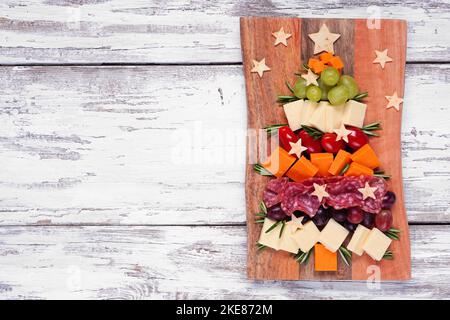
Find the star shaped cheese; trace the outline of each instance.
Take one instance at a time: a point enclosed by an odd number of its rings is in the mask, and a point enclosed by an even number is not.
[[[296,143],[290,142],[291,150],[289,150],[289,154],[295,154],[299,159],[301,156],[302,152],[307,150],[307,148],[302,145],[301,139],[299,139]]]
[[[314,188],[315,190],[310,194],[317,196],[320,202],[321,202],[324,197],[329,197],[329,195],[326,191],[326,184],[324,185],[318,185],[320,184],[313,183]]]
[[[398,96],[397,92],[393,92],[395,93],[391,96],[385,96],[385,97],[388,101],[388,103],[386,107],[388,109],[393,107],[394,108],[398,111],[400,110],[400,105],[403,101],[403,98],[398,97]]]
[[[253,64],[253,68],[251,70],[252,73],[258,73],[259,77],[262,77],[264,72],[266,71],[270,71],[271,70],[265,63],[265,58],[262,59],[262,60],[258,62],[257,60],[252,60]]]
[[[375,50],[376,58],[373,62],[375,65],[375,63],[379,63],[381,66],[383,70],[387,62],[391,62],[394,60],[387,55],[388,49],[383,50],[385,51],[379,51]]]
[[[367,182],[366,181],[364,188],[358,188],[358,190],[362,195],[364,200],[367,198],[371,198],[376,199],[374,192],[375,191],[377,190],[377,187],[370,187],[369,183]]]
[[[348,135],[352,133],[352,131],[346,129],[345,125],[342,123],[340,128],[338,129],[336,129],[332,130],[336,133],[337,137],[336,136],[336,141],[343,140],[347,143],[349,142],[348,137]]]
[[[308,70],[307,74],[303,74],[300,76],[306,80],[306,86],[310,85],[311,84],[318,86],[317,78],[318,80],[319,76],[314,73],[314,72],[311,71],[311,69],[308,69]]]
[[[287,38],[288,40],[291,36],[291,34],[285,32],[283,27],[280,27],[282,28],[278,31],[272,33],[272,35],[276,38],[274,44],[274,46],[276,46],[281,43],[285,46],[287,46]]]
[[[303,229],[303,225],[302,223],[303,217],[298,218],[294,215],[296,214],[292,214],[291,216],[291,220],[287,222],[287,224],[290,228],[290,230],[292,234],[296,232],[298,228],[299,229]]]
[[[314,41],[315,45],[314,50],[314,55],[323,51],[327,51],[333,54],[334,54],[334,49],[333,45],[336,40],[340,37],[340,34],[335,34],[330,32],[326,24],[323,24],[320,29],[319,32],[315,33],[309,34],[310,39]]]

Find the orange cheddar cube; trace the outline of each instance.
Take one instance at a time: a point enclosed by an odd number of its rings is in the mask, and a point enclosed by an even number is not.
[[[367,175],[372,176],[373,174],[373,170],[367,167],[355,162],[352,162],[349,167],[347,171],[344,174],[344,176],[354,176]]]
[[[261,165],[276,177],[282,177],[285,173],[292,165],[296,160],[296,158],[288,153],[287,151],[282,148],[278,146],[271,154],[269,158],[263,163]]]
[[[329,52],[325,52],[321,54],[320,55],[320,59],[324,64],[328,64],[333,57],[333,54]]]
[[[341,149],[337,154],[335,158],[328,171],[331,175],[335,176],[339,175],[345,166],[351,162],[351,154],[346,151]]]
[[[380,162],[377,156],[374,151],[370,146],[369,144],[366,144],[359,149],[355,152],[353,153],[351,157],[352,161],[356,162],[360,164],[369,168],[374,169],[380,166]]]
[[[286,174],[289,178],[296,182],[298,182],[308,178],[310,178],[316,175],[318,171],[318,168],[311,163],[306,157],[302,156],[288,171]]]
[[[333,154],[331,153],[312,153],[311,155],[310,153],[311,163],[314,165],[318,168],[318,176],[324,177],[329,176],[330,176],[329,169],[331,165],[333,162]]]
[[[325,64],[321,61],[316,59],[310,58],[308,62],[308,66],[314,73],[319,74],[324,70],[325,66]]]
[[[314,246],[314,257],[315,271],[337,271],[337,250],[336,252],[332,252],[325,248],[325,246],[319,243]]]
[[[342,70],[344,66],[344,65],[340,57],[336,56],[335,56],[331,58],[329,62],[329,65],[339,70]]]

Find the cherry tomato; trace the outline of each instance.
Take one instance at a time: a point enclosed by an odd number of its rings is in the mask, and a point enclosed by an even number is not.
[[[348,135],[348,146],[354,150],[356,150],[360,148],[364,145],[368,143],[368,138],[366,134],[360,129],[356,127],[350,126],[346,126],[347,131],[348,130],[352,132]]]
[[[287,126],[283,126],[278,129],[278,134],[281,147],[287,151],[291,151],[291,147],[290,143],[295,143],[299,140],[298,139],[297,135]]]
[[[301,130],[298,134],[298,135],[302,142],[302,145],[308,149],[307,152],[310,153],[319,153],[323,151],[322,146],[319,138],[316,140],[310,136],[305,130]]]
[[[341,149],[345,149],[345,143],[342,139],[337,141],[336,140],[337,135],[334,133],[326,133],[322,135],[321,144],[323,148],[326,152],[327,152],[335,154]]]

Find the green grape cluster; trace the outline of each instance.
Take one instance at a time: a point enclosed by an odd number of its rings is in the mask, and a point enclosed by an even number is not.
[[[353,77],[348,75],[341,75],[337,69],[333,67],[327,67],[321,74],[318,80],[318,86],[314,85],[306,86],[306,80],[300,77],[295,84],[293,90],[295,96],[300,99],[308,99],[317,102],[321,100],[324,101],[328,101],[333,105],[340,105],[353,98],[358,94],[359,89],[357,83]]]

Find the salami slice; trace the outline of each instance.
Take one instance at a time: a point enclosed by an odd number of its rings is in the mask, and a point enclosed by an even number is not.
[[[263,193],[263,200],[267,208],[268,207],[269,208],[281,202],[283,198],[284,191],[286,187],[288,184],[289,179],[287,178],[279,178],[277,179],[273,179],[269,181]]]
[[[289,215],[291,215],[296,211],[301,211],[313,218],[321,204],[317,197],[311,194],[314,190],[312,183],[298,182],[296,183],[289,183],[285,190],[284,197],[281,204],[282,209]]]

